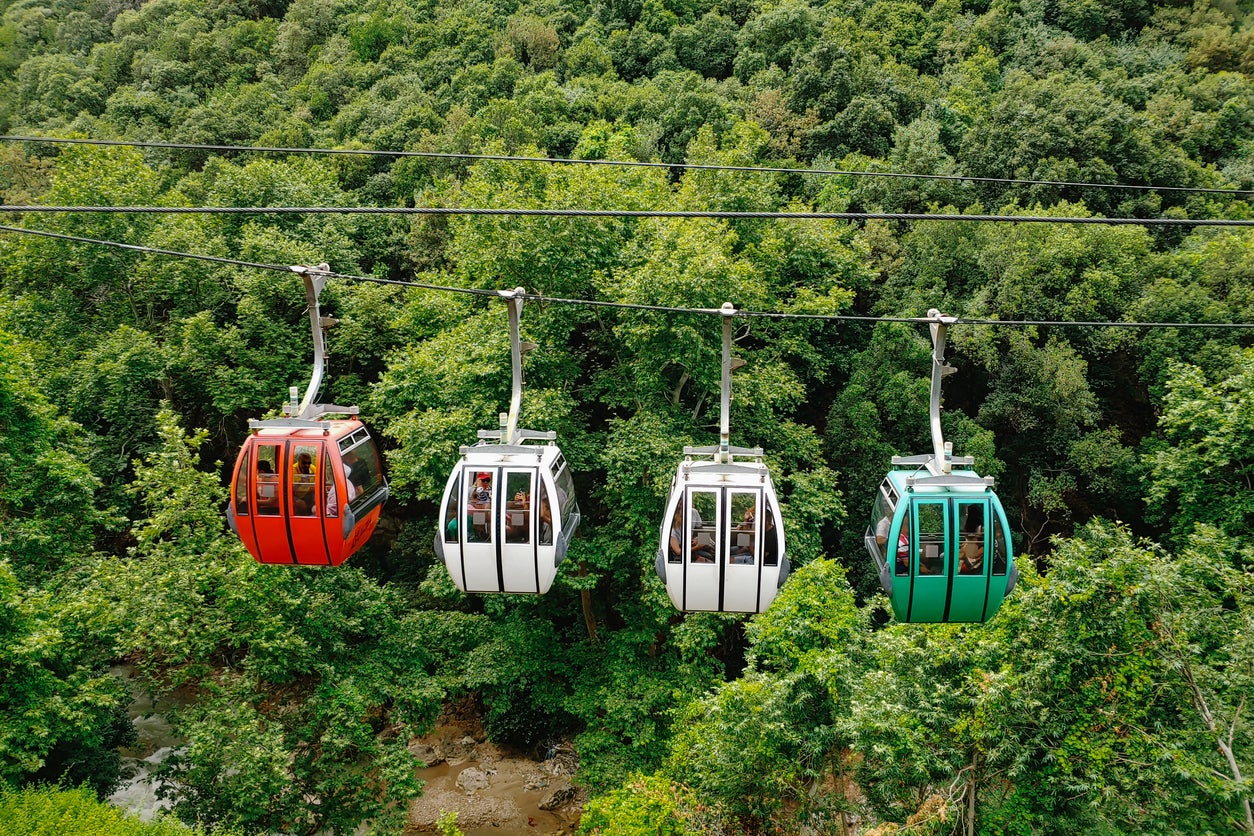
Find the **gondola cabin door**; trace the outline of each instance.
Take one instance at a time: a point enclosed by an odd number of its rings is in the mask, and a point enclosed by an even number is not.
[[[687,486],[682,493],[682,500],[672,511],[666,579],[672,599],[685,611],[761,612],[776,594],[779,573],[777,536],[764,491],[754,487]]]
[[[910,621],[943,622],[948,599],[951,560],[945,545],[948,540],[948,500],[941,498],[936,500],[919,498],[911,504],[912,542],[915,546],[912,557],[914,579],[910,607]]]
[[[999,532],[1000,526],[988,524],[989,520],[996,519],[988,499],[967,500],[955,497],[952,508],[955,514],[946,522],[957,531],[957,536],[949,539],[952,550],[950,557],[952,589],[947,620],[959,622],[980,622],[985,620],[993,586],[990,582],[990,570],[992,562],[984,557],[993,554],[993,533]]]
[[[537,492],[538,470],[533,467],[481,467],[463,471],[468,478],[462,479],[460,507],[465,508],[464,521],[455,532],[460,544],[459,567],[468,593],[539,593],[541,589],[536,549],[541,533],[539,529],[540,515],[534,513],[532,498],[542,495]],[[541,500],[547,501],[547,490]]]
[[[914,623],[933,622],[969,623],[986,621],[996,612],[1013,581],[1008,578],[1007,527],[999,504],[990,496],[950,495],[931,497],[916,495],[908,504],[908,515],[900,520],[901,534],[889,541],[897,544],[895,572],[892,588],[893,607],[901,620]]]
[[[235,517],[244,543],[260,562],[277,564],[334,565],[342,552],[339,520],[328,521],[327,498],[336,492],[335,473],[322,441],[290,438],[270,440],[258,436],[243,455],[236,481],[236,507],[244,511]],[[247,508],[249,497],[254,498],[254,513],[248,514]],[[335,514],[334,502],[330,511]]]

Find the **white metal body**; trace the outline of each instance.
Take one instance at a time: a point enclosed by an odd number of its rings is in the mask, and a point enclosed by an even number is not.
[[[770,604],[789,573],[783,528],[775,490],[767,467],[760,460],[761,452],[730,448],[732,458],[738,453],[757,453],[752,461],[684,461],[677,468],[661,529],[656,568],[674,606],[681,611],[763,612]]]
[[[435,549],[460,591],[471,593],[543,594],[550,589],[580,518],[569,471],[559,448],[554,444],[482,444],[461,448],[461,459],[451,474],[443,496],[439,529],[435,537]],[[486,481],[475,478],[481,474],[489,476]]]

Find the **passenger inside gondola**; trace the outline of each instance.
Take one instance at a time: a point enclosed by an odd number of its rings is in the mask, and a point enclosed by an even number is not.
[[[312,516],[316,514],[316,476],[311,453],[302,449],[298,454],[293,466],[293,513],[300,516]]]
[[[458,502],[454,499],[450,499],[446,512],[445,541],[451,543],[456,543],[458,539],[458,530],[459,526],[458,515]]]
[[[480,472],[476,474],[475,484],[470,493],[468,515],[471,525],[467,532],[467,540],[471,542],[488,542],[492,539],[490,530],[492,513],[491,473],[486,472]]]
[[[257,468],[257,513],[264,515],[279,515],[279,475],[275,472],[274,461],[276,448],[272,446],[264,446],[259,448]]]
[[[730,562],[734,564],[751,565],[755,562],[753,552],[755,531],[754,508],[751,504],[745,509],[741,523],[739,523],[733,536],[733,543],[730,553]]]
[[[972,505],[968,511],[963,531],[959,554],[959,574],[979,574],[983,573],[984,551],[984,522],[983,507],[978,505]]]
[[[714,563],[714,552],[713,547],[706,543],[702,543],[696,531],[704,527],[704,522],[698,510],[694,507],[690,507],[690,524],[689,528],[690,556],[691,563]],[[682,509],[677,507],[672,522],[670,537],[670,547],[672,555],[678,560],[681,556],[685,535],[682,524]]]
[[[349,450],[343,457],[344,470],[347,481],[353,488],[354,495],[359,492],[367,483],[365,467],[361,462],[355,450]]]
[[[673,562],[679,562],[682,558],[684,534],[682,528],[682,508],[676,507],[672,521],[670,533],[669,544],[670,555]]]

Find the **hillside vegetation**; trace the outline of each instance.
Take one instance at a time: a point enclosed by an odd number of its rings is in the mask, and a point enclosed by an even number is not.
[[[1248,0],[935,0],[604,0],[292,0],[0,0],[0,223],[68,237],[0,232],[0,784],[85,783],[103,797],[118,782],[128,696],[106,667],[125,657],[152,691],[196,696],[170,719],[185,746],[159,770],[175,813],[189,824],[248,833],[399,832],[419,784],[407,746],[454,700],[475,704],[494,743],[531,752],[573,740],[589,800],[581,827],[590,833],[1254,834],[1254,731],[1254,331],[1248,328],[1115,328],[1105,322],[1254,323],[1254,247],[1248,227],[1148,223],[1159,218],[1254,220],[1254,8]],[[272,413],[311,372],[309,324],[298,276],[249,266],[325,263],[340,274],[428,287],[333,278],[321,301],[336,319],[323,401],[359,405],[385,450],[392,496],[372,543],[338,570],[257,566],[225,527],[226,480],[250,418]],[[984,627],[891,622],[863,544],[871,501],[892,455],[928,451],[928,331],[914,322],[931,308],[969,319],[1091,324],[954,325],[945,393],[945,436],[993,477],[1011,519],[1021,581],[996,618]],[[509,329],[501,300],[429,287],[528,292],[626,305],[528,304],[524,427],[554,430],[574,474],[583,521],[552,591],[541,598],[462,596],[431,549],[441,491],[459,452],[510,403]],[[769,611],[754,617],[675,613],[652,569],[666,494],[683,446],[718,439],[720,320],[706,312],[730,301],[743,310],[824,317],[737,318],[732,444],[763,447],[778,487],[794,573]],[[456,208],[991,215],[1006,221],[349,213],[50,213],[31,206]],[[31,141],[23,136],[125,141],[116,145]],[[1147,223],[1077,224],[1095,216]],[[579,165],[574,159],[667,165]]]

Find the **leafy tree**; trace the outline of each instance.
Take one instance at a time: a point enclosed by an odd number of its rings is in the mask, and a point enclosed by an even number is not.
[[[190,828],[168,817],[149,822],[122,812],[100,801],[86,788],[64,789],[48,787],[34,787],[16,790],[0,784],[0,817],[10,832],[34,836],[56,836],[69,832],[98,834],[102,836],[183,836],[205,832],[199,828]]]
[[[847,715],[852,686],[862,675],[863,624],[842,570],[832,562],[819,560],[797,571],[767,611],[749,622],[745,631],[751,645],[744,674],[685,708],[663,772],[675,780],[681,779],[726,819],[751,828],[766,825],[787,832],[843,819],[844,799],[822,791],[829,779],[842,787],[847,779]]]
[[[1169,523],[1172,537],[1183,543],[1198,522],[1213,525],[1231,537],[1246,538],[1251,535],[1250,470],[1247,455],[1254,426],[1249,405],[1250,386],[1254,384],[1254,352],[1247,349],[1236,357],[1233,366],[1214,382],[1199,368],[1182,362],[1172,365],[1160,424],[1166,442],[1151,455],[1152,476],[1146,496],[1155,519]]]
[[[679,65],[697,72],[707,78],[724,79],[731,75],[737,51],[736,37],[739,30],[732,20],[711,10],[693,24],[675,27],[670,34],[670,41]]]
[[[710,816],[691,791],[683,785],[657,776],[637,776],[622,787],[589,800],[580,819],[579,833],[594,836],[685,836],[686,834],[708,832],[711,824],[716,824],[717,820]]]
[[[808,3],[793,2],[766,9],[749,19],[741,28],[738,38],[740,50],[736,58],[736,75],[745,82],[756,72],[773,65],[786,72],[790,70],[799,53],[807,49],[817,40],[819,24],[814,11]]]
[[[1248,643],[1242,632],[1249,615],[1248,578],[1231,568],[1242,547],[1214,531],[1202,531],[1174,557],[1114,526],[1094,524],[1059,546],[1046,578],[1032,579],[1008,601],[997,623],[1013,637],[1008,682],[999,701],[1006,726],[1017,726],[1014,745],[1000,748],[991,759],[1005,768],[1016,789],[1004,798],[1005,814],[1016,809],[1030,821],[1066,821],[1078,829],[1183,833],[1232,827],[1249,833],[1249,793],[1240,787],[1249,768],[1249,729],[1239,707],[1249,670]]]
[[[4,292],[12,301],[12,324],[50,347],[60,347],[64,352],[49,365],[65,362],[73,348],[83,346],[94,327],[108,329],[124,324],[139,327],[146,325],[142,292],[136,285],[132,270],[137,257],[133,253],[63,241],[23,237],[12,242],[7,251]],[[60,152],[52,179],[41,200],[49,204],[88,205],[150,205],[156,203],[162,188],[157,174],[135,149],[77,146]],[[94,214],[66,214],[50,218],[44,228],[70,235],[133,243],[143,241],[155,223],[152,215]]]
[[[61,623],[66,615],[53,594],[36,589],[23,589],[8,561],[0,562],[0,719],[0,786],[44,782],[89,785],[100,798],[109,795],[123,779],[121,761],[116,748],[134,741],[134,731],[124,710],[130,699],[120,681],[103,669],[106,658],[97,644],[75,642],[74,626]]]
[[[186,751],[162,764],[160,777],[180,817],[253,832],[320,828],[347,833],[367,820],[389,827],[405,817],[404,801],[418,793],[406,732],[421,733],[433,722],[443,691],[427,674],[428,657],[419,631],[394,592],[383,589],[357,571],[278,573],[259,568],[223,530],[220,513],[225,497],[215,475],[199,470],[196,452],[206,434],[185,435],[171,412],[160,413],[161,447],[136,468],[135,488],[149,509],[130,560],[99,562],[83,585],[97,634],[111,636],[119,650],[134,655],[146,684],[158,694],[184,685],[198,688],[203,697],[172,716],[175,733],[188,742]]]
[[[7,561],[11,571],[25,583],[34,583],[88,555],[94,544],[95,529],[113,528],[117,521],[113,514],[97,508],[96,493],[101,484],[86,462],[91,451],[82,429],[57,412],[37,384],[38,376],[27,347],[12,335],[0,329],[0,459],[0,560]]]
[[[1007,73],[1001,88],[992,95],[992,104],[986,115],[973,122],[958,158],[976,175],[1062,181],[1161,183],[1184,181],[1186,177],[1180,155],[1171,155],[1164,143],[1157,141],[1155,126],[1126,103],[1117,100],[1093,82],[1056,73],[1040,79],[1018,70]],[[1025,202],[1055,203],[1058,199],[1082,200],[1096,213],[1115,214],[1110,193],[1066,187],[1034,186],[1021,199]],[[998,188],[999,200],[1006,200],[1004,188]]]

